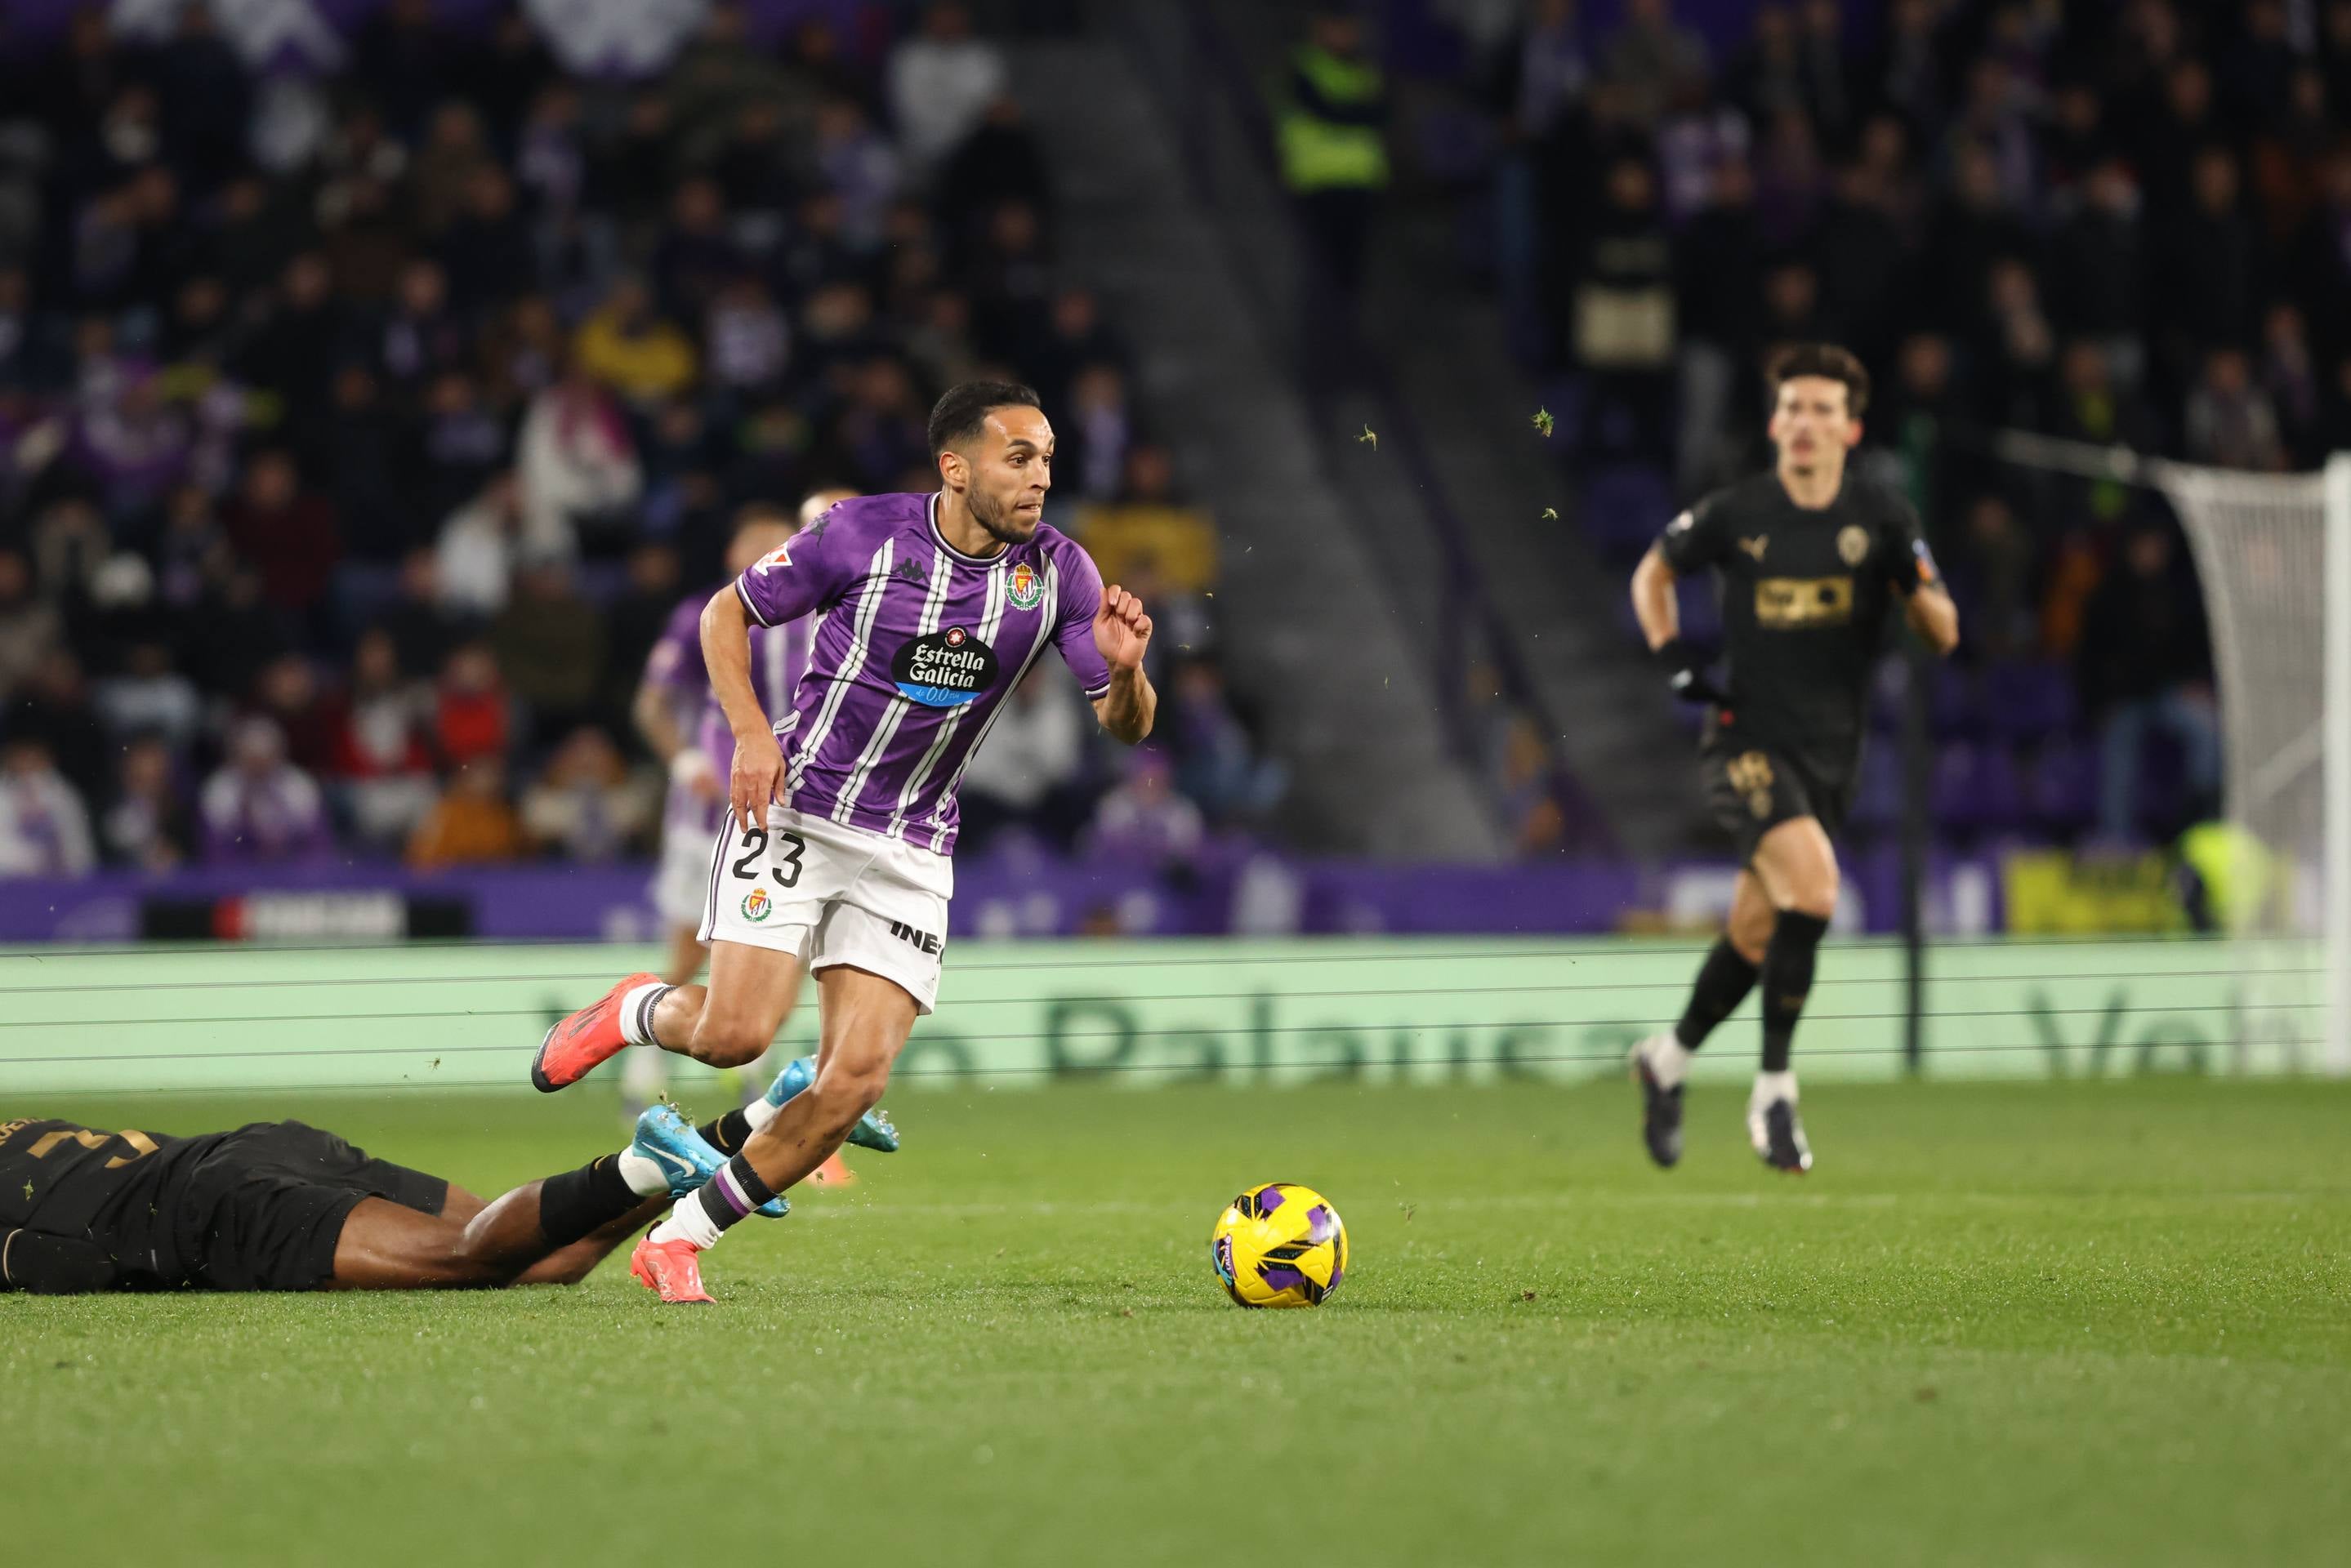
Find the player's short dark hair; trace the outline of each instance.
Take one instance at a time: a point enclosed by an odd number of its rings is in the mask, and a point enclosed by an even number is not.
[[[1010,382],[980,380],[961,383],[949,389],[935,406],[928,421],[928,438],[933,457],[980,435],[988,413],[1004,407],[1042,408],[1038,393],[1027,386]]]
[[[1857,418],[1865,410],[1870,392],[1870,376],[1856,356],[1842,347],[1826,343],[1802,343],[1785,348],[1773,356],[1766,368],[1766,383],[1774,400],[1782,383],[1797,378],[1816,378],[1838,381],[1847,389],[1849,413]]]

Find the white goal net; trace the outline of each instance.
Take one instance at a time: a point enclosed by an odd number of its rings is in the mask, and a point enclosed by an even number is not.
[[[2022,464],[2150,484],[2168,498],[2191,545],[2210,627],[2224,750],[2223,809],[2231,836],[2230,964],[2242,979],[2236,1027],[2238,1060],[2244,1066],[2351,1073],[2351,454],[2338,454],[2322,473],[2270,474],[2203,468],[2008,432],[1996,442],[2001,456]]]

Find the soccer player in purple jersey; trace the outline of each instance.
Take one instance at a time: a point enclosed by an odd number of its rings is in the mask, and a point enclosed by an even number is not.
[[[532,1071],[543,1091],[569,1085],[631,1043],[649,1042],[721,1067],[747,1062],[765,1051],[789,1012],[804,973],[817,975],[821,1021],[815,1081],[782,1105],[729,1114],[747,1122],[739,1149],[637,1247],[632,1272],[667,1302],[705,1301],[696,1256],[751,1211],[781,1212],[780,1194],[815,1170],[878,1101],[915,1019],[933,1011],[946,940],[959,779],[1004,701],[1050,643],[1080,681],[1106,732],[1131,745],[1150,734],[1157,700],[1142,667],[1153,624],[1134,596],[1107,587],[1081,546],[1042,522],[1055,438],[1030,389],[985,381],[954,387],[932,411],[929,435],[942,487],[935,493],[870,496],[840,504],[709,601],[701,638],[711,680],[737,743],[729,781],[729,813],[709,864],[702,935],[713,944],[707,987],[632,976],[546,1033]],[[750,672],[749,632],[813,614],[820,618],[790,714],[778,723],[761,705]],[[634,1149],[585,1174],[615,1215],[670,1187],[673,1178]]]

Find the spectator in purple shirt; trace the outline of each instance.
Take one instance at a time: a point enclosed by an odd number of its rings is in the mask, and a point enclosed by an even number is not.
[[[1169,868],[1188,868],[1200,848],[1206,829],[1199,807],[1175,790],[1173,770],[1165,754],[1155,746],[1140,746],[1133,753],[1126,778],[1102,797],[1085,838],[1094,855]]]
[[[205,782],[200,801],[205,859],[213,862],[254,864],[295,861],[325,854],[331,843],[320,790],[310,776],[287,760],[284,734],[274,721],[256,716],[239,721],[231,732],[226,763]]]

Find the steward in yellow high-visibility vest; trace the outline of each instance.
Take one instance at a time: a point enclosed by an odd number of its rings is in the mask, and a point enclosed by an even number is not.
[[[1334,188],[1377,192],[1389,184],[1390,167],[1383,132],[1387,109],[1384,73],[1354,50],[1343,53],[1324,46],[1319,26],[1315,40],[1301,46],[1292,56],[1291,99],[1281,117],[1278,132],[1284,184],[1296,195]],[[1356,26],[1350,19],[1341,24],[1350,36]]]
[[[1359,291],[1369,231],[1379,194],[1389,184],[1391,170],[1384,132],[1389,109],[1384,73],[1364,53],[1361,23],[1343,10],[1326,10],[1315,16],[1310,38],[1293,53],[1288,99],[1276,127],[1281,176],[1294,201],[1323,286],[1349,304]]]

